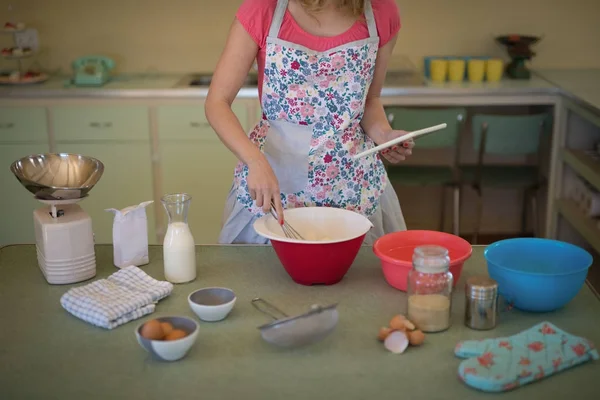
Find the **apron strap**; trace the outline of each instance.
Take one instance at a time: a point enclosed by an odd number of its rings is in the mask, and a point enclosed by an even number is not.
[[[378,36],[374,15],[372,7],[371,0],[366,0],[365,3],[365,17],[368,28],[370,38],[377,38]]]
[[[277,38],[278,36],[283,19],[287,10],[288,0],[278,0],[277,4],[270,27],[268,36],[272,38]],[[377,38],[378,36],[375,20],[372,7],[371,0],[365,0],[365,18],[366,20],[370,38]]]
[[[280,28],[287,9],[288,4],[288,0],[278,0],[271,24],[268,36],[272,38],[277,38],[279,33]]]

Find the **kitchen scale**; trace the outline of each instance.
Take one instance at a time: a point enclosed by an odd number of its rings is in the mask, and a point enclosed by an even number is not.
[[[27,156],[16,161],[11,165],[10,169],[22,185],[46,206],[34,210],[33,216],[38,264],[47,282],[51,284],[70,284],[90,279],[96,275],[96,261],[91,217],[76,203],[86,198],[90,190],[96,185],[103,173],[105,167],[99,160],[81,155],[61,153],[52,153]]]
[[[497,36],[496,41],[506,47],[508,54],[512,61],[506,66],[506,72],[508,76],[514,79],[530,79],[531,73],[526,64],[527,61],[532,59],[535,54],[530,47],[542,39],[539,37],[520,35]]]

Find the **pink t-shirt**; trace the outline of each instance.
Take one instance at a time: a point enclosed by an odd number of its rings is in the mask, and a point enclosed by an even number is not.
[[[244,0],[237,13],[236,17],[260,48],[257,57],[259,94],[261,94],[265,60],[265,51],[266,41],[276,6],[278,0]],[[316,51],[324,51],[348,43],[368,38],[369,34],[366,21],[362,20],[357,21],[350,29],[340,35],[329,37],[322,37],[309,34],[300,27],[290,13],[286,10],[278,37],[283,40],[288,41]],[[399,30],[401,26],[399,11],[395,0],[372,0],[372,6],[378,34],[380,40],[379,47],[383,46],[389,42]]]

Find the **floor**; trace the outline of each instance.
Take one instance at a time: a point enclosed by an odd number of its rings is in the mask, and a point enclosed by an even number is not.
[[[596,261],[589,270],[587,279],[589,283],[596,292],[596,293],[600,293],[600,262]],[[478,244],[490,244],[497,241],[509,238],[515,237],[515,235],[480,235],[479,237]],[[464,235],[462,236],[466,241],[471,241],[471,235]]]

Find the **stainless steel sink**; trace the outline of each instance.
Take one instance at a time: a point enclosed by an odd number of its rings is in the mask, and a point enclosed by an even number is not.
[[[179,88],[184,87],[202,87],[206,88],[209,87],[212,80],[212,73],[206,73],[204,74],[190,74],[183,77],[175,86]],[[256,74],[249,74],[244,82],[244,86],[249,87],[256,87],[258,83],[258,78]]]

